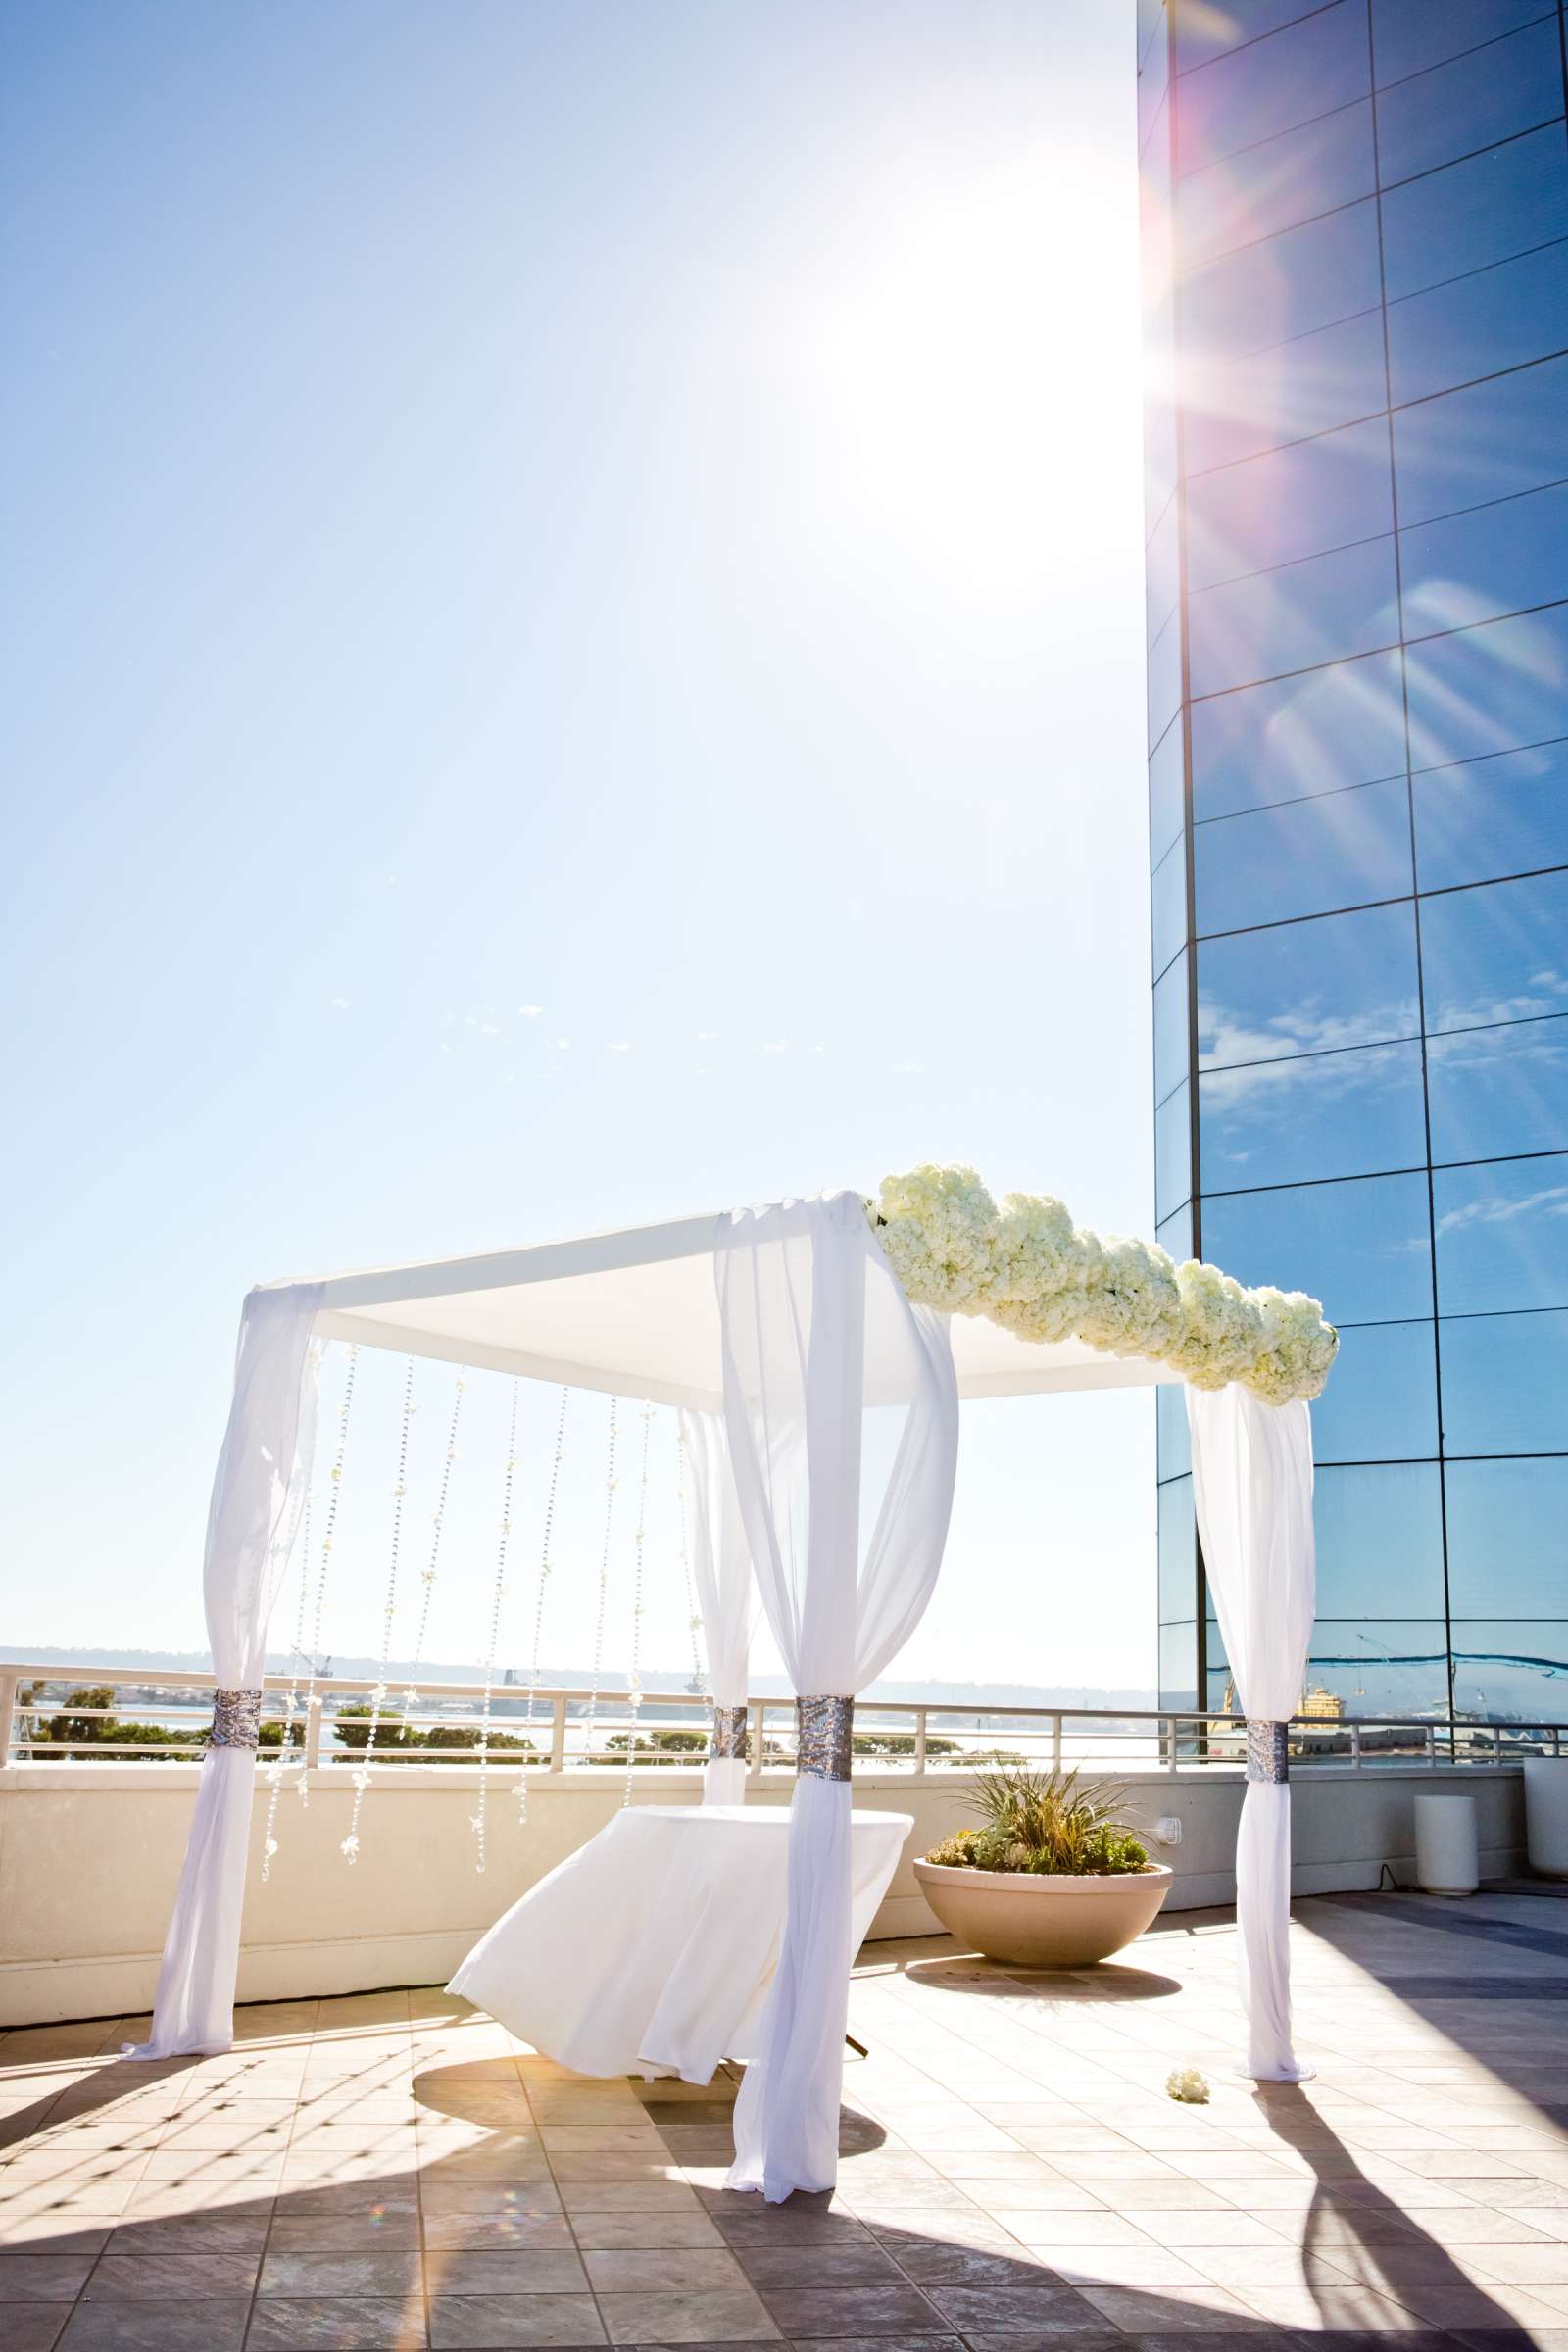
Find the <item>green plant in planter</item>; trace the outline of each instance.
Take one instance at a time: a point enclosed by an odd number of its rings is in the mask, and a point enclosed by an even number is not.
[[[1018,1766],[978,1776],[970,1803],[981,1816],[980,1827],[962,1830],[930,1851],[926,1858],[932,1864],[996,1872],[1071,1876],[1121,1875],[1149,1869],[1149,1854],[1121,1814],[1127,1791],[1108,1783],[1079,1784],[1077,1772],[1040,1774]]]

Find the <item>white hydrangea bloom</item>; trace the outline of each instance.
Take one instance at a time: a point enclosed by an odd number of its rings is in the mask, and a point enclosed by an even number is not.
[[[1320,1394],[1338,1349],[1338,1335],[1324,1319],[1319,1302],[1300,1293],[1246,1289],[1219,1269],[1196,1260],[1177,1266],[1163,1250],[1136,1239],[1104,1238],[1076,1226],[1064,1204],[1054,1197],[1010,1192],[999,1208],[976,1170],[924,1162],[905,1175],[889,1177],[867,1209],[887,1255],[911,1300],[940,1310],[985,1316],[1029,1342],[1051,1344],[1075,1336],[1103,1352],[1166,1361],[1196,1388],[1216,1389],[1239,1380],[1275,1405]]]

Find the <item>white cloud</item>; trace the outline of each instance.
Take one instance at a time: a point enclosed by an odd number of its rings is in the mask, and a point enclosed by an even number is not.
[[[620,1040],[616,1040],[608,1042],[606,1050],[613,1054],[622,1054],[631,1052],[631,1047],[628,1041]]]
[[[537,1018],[541,1016],[543,1007],[534,1004],[525,1004],[517,1007],[518,1013],[523,1017],[530,1018]]]
[[[345,996],[334,996],[331,1001],[331,1007],[334,1011],[341,1012],[350,1008],[352,1000]]]

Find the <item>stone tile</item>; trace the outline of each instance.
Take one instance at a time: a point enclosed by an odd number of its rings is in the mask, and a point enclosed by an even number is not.
[[[77,2303],[59,2339],[60,2352],[239,2352],[251,2307],[249,2298],[232,2301],[169,2302]],[[291,2352],[294,2343],[308,2339],[288,2339]]]
[[[793,2242],[826,2245],[862,2242],[884,2234],[881,2229],[870,2230],[862,2221],[848,2212],[831,2212],[789,2206],[762,2207],[748,2199],[749,2211],[739,2214],[726,2210],[711,2215],[727,2243],[738,2252],[746,2247]]]
[[[791,2245],[758,2245],[739,2248],[739,2261],[747,2278],[760,2290],[792,2286],[826,2287],[906,2283],[907,2264],[903,2268],[885,2248],[870,2238],[846,2244],[798,2243]]]
[[[0,2248],[12,2253],[40,2252],[63,2255],[74,2254],[95,2255],[104,2248],[113,2228],[115,2217],[83,2215],[71,2209],[58,2214],[46,2211],[18,2213],[0,2209]]]
[[[279,2298],[257,2303],[246,2341],[246,2352],[423,2352],[427,2341],[422,2302],[392,2298],[352,2297]],[[83,2345],[80,2352],[109,2352],[109,2348]],[[160,2347],[150,2338],[146,2352],[160,2352]]]
[[[927,2291],[943,2325],[970,2338],[977,2333],[1060,2334],[1069,2330],[1087,2330],[1102,2325],[1102,2316],[1090,2308],[1077,2289],[1063,2284],[1028,2287],[935,2284]]]
[[[1148,2242],[1148,2237],[1130,2219],[1102,2207],[1088,2211],[1010,2213],[1006,2223],[1022,2244],[1047,2249],[1057,2244],[1081,2245]]]
[[[934,2300],[910,2284],[887,2284],[837,2288],[783,2286],[766,2288],[761,2297],[781,2331],[793,2339],[954,2331],[938,2315]]]
[[[51,2352],[68,2319],[68,2307],[61,2305],[32,2303],[18,2304],[0,2312],[0,2352]]]
[[[592,2295],[530,2295],[434,2296],[430,2305],[430,2344],[439,2352],[507,2352],[507,2348],[602,2344],[607,2338]]]
[[[700,2210],[696,2192],[681,2181],[658,2180],[574,2185],[562,2190],[560,2198],[568,2215],[592,2212],[679,2212]]]
[[[590,2282],[575,2249],[526,2250],[487,2247],[473,2248],[426,2248],[425,2274],[430,2291],[454,2296],[586,2292]]]
[[[420,2258],[416,2248],[376,2247],[368,2250],[353,2249],[268,2252],[260,2275],[259,2293],[263,2299],[273,2297],[328,2298],[338,2296],[417,2296],[421,2287]]]
[[[699,2344],[720,2341],[755,2342],[777,2338],[778,2331],[764,2307],[753,2293],[743,2287],[738,2289],[637,2293],[601,2293],[597,2300],[612,2343]]]
[[[612,2214],[600,2212],[576,2214],[569,2228],[582,2251],[641,2248],[722,2247],[727,2240],[712,2219],[705,2212]]]
[[[1257,2315],[1226,2289],[1210,2284],[1201,2287],[1151,2289],[1095,2286],[1080,2290],[1093,2312],[1124,2331],[1145,2336],[1168,2332],[1221,2332],[1228,2336],[1238,2328],[1256,2324]]]
[[[1122,2218],[1149,2238],[1173,2247],[1263,2245],[1287,2242],[1274,2220],[1234,2210],[1197,2213],[1168,2209],[1128,2211]]]
[[[253,2292],[261,2260],[260,2250],[236,2252],[204,2248],[192,2251],[172,2252],[146,2251],[129,2257],[108,2254],[97,2264],[84,2290],[88,2301],[189,2301],[232,2298]]]
[[[426,2249],[458,2249],[551,2253],[573,2250],[574,2233],[564,2216],[522,2214],[507,2211],[476,2213],[436,2210],[423,2215],[422,2235]],[[711,2242],[720,2242],[714,2230]]]
[[[57,2252],[22,2253],[8,2251],[0,2255],[0,2308],[12,2302],[73,2302],[83,2286],[93,2266],[90,2255]]]
[[[974,2248],[934,2243],[927,2245],[917,2244],[900,2246],[897,2263],[906,2276],[924,2288],[937,2281],[958,2285],[1027,2285],[1048,2282],[1054,2278],[1055,2258],[1054,2251],[1034,2252],[1018,2243],[1006,2248]]]
[[[602,2249],[584,2253],[588,2281],[596,2293],[624,2293],[742,2290],[758,2284],[752,2261],[743,2266],[733,2253],[722,2247],[688,2249]],[[897,2283],[899,2275],[891,2263],[889,2267]],[[832,2260],[831,2256],[818,2255],[815,2259]]]
[[[347,2211],[323,2215],[301,2215],[284,2206],[273,2221],[267,2242],[269,2251],[275,2254],[338,2251],[365,2251],[380,2247],[416,2249],[419,2241],[418,2214],[407,2206],[391,2213]]]
[[[1051,2248],[1048,2253],[1053,2275],[1064,2284],[1076,2286],[1099,2284],[1133,2287],[1200,2286],[1208,2275],[1190,2258],[1163,2246],[1149,2244],[1109,2244]]]

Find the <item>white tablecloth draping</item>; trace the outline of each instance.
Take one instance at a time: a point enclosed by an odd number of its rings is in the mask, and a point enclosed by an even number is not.
[[[790,1815],[782,1806],[628,1807],[513,1906],[475,1946],[448,1988],[479,2006],[545,2056],[586,2076],[669,2073],[693,2083],[708,2083],[722,2059],[748,2060],[777,1957],[785,1910]],[[852,1957],[872,1922],[913,1825],[910,1815],[858,1812],[852,1815]]]

